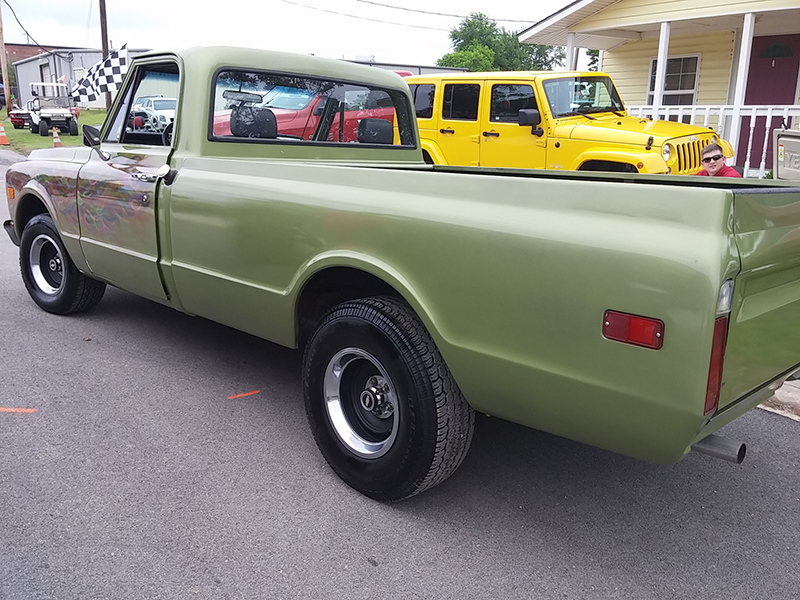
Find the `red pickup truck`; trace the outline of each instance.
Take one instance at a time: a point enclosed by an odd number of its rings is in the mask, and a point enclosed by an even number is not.
[[[363,119],[382,119],[394,124],[394,110],[391,97],[384,92],[356,87],[345,91],[344,97],[337,101],[316,90],[305,90],[277,84],[265,93],[245,91],[224,91],[222,102],[217,102],[217,106],[226,106],[225,110],[214,113],[213,132],[215,136],[234,136],[230,128],[233,119],[235,129],[239,121],[254,117],[260,109],[269,109],[275,116],[278,134],[283,137],[296,137],[300,139],[312,139],[320,120],[328,113],[333,122],[326,141],[357,142],[358,123]]]

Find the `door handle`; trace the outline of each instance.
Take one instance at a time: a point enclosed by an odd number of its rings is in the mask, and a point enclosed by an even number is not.
[[[485,137],[498,137],[501,135],[497,132],[487,132],[485,131],[481,134]]]
[[[440,133],[445,134],[454,134],[455,132],[454,130],[450,129],[440,129]]]
[[[150,174],[146,173],[137,172],[132,174],[132,177],[144,182],[154,182],[157,180],[158,176],[154,174]]]

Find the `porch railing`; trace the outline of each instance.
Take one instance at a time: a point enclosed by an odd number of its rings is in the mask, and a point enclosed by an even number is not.
[[[772,131],[777,128],[800,129],[800,105],[748,105],[736,107],[732,105],[694,105],[692,106],[663,106],[656,109],[652,106],[630,106],[626,107],[630,115],[646,118],[656,118],[684,122],[703,127],[711,127],[720,133],[722,137],[731,143],[735,153],[734,164],[739,165],[748,176],[763,178],[773,167],[772,162],[769,158],[772,154]],[[738,140],[747,140],[745,145],[740,145]],[[733,127],[734,123],[738,123],[738,127]],[[740,148],[747,150],[740,153]],[[733,132],[736,139],[732,139]]]

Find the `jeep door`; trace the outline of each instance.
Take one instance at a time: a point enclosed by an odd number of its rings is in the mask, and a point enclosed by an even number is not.
[[[480,132],[479,111],[482,82],[471,81],[457,82],[447,82],[443,87],[439,130],[437,134],[437,142],[449,165],[478,166],[480,158]]]
[[[133,116],[133,105],[137,97],[159,93],[167,97],[179,97],[179,71],[177,63],[160,59],[137,65],[135,72],[127,80],[127,88],[119,93],[120,100],[114,108],[113,117],[106,120],[98,152],[92,152],[90,160],[82,167],[78,179],[78,214],[81,232],[81,246],[92,273],[120,287],[153,299],[163,300],[167,299],[158,265],[159,253],[157,235],[159,168],[168,163],[171,150],[171,124],[159,132]]]
[[[536,128],[519,126],[519,109],[539,109],[531,82],[496,81],[488,83],[485,89],[489,96],[488,101],[483,103],[481,111],[483,127],[481,132],[480,155],[480,166],[546,169],[546,131],[542,131],[540,136],[531,132]]]

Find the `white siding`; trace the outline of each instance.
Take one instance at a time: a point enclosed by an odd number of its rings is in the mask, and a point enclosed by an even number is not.
[[[728,87],[731,76],[731,66],[734,49],[734,31],[712,32],[701,37],[695,36],[672,36],[669,45],[669,56],[690,55],[700,54],[700,68],[696,103],[701,105],[712,104],[727,104]],[[603,70],[613,77],[623,101],[630,105],[646,105],[651,60],[656,57],[658,50],[658,39],[653,38],[637,42],[631,42],[604,53]]]

